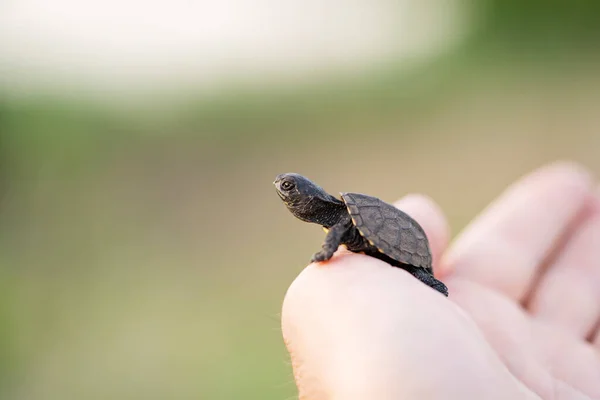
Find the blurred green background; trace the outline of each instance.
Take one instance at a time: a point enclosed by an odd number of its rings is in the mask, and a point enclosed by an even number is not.
[[[291,2],[286,7],[274,1],[177,3],[142,5],[132,0],[97,4],[60,0],[47,7],[33,0],[17,0],[0,6],[0,399],[290,399],[296,392],[281,336],[278,316],[285,291],[324,237],[318,227],[297,222],[281,205],[271,183],[278,173],[293,171],[309,176],[331,192],[358,190],[392,201],[412,191],[432,196],[445,210],[455,234],[511,181],[543,163],[559,159],[573,159],[600,173],[600,3],[589,0],[543,2],[539,0],[457,1]],[[210,11],[221,16],[209,30]],[[141,26],[142,42],[130,39]],[[193,37],[180,48],[174,45]],[[164,37],[177,33],[170,43]]]

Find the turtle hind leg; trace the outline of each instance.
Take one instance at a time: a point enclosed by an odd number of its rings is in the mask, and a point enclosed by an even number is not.
[[[415,277],[425,284],[436,290],[442,294],[447,297],[448,295],[448,289],[445,284],[438,280],[433,276],[431,274],[420,268],[412,268],[408,271]]]

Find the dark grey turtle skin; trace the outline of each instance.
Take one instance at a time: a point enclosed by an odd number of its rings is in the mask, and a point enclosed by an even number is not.
[[[421,226],[407,214],[393,206],[377,198],[357,193],[341,193],[341,199],[336,198],[302,175],[291,173],[277,175],[274,183],[277,193],[292,214],[301,220],[321,225],[327,233],[322,249],[311,257],[311,262],[319,262],[329,260],[340,245],[344,245],[349,250],[356,253],[364,253],[407,271],[422,282],[448,297],[448,289],[443,283],[435,278],[433,274],[431,253],[427,237]]]

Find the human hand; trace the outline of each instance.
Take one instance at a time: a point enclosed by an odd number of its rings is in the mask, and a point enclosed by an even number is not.
[[[282,312],[282,327],[285,343],[290,353],[300,400],[465,399],[542,399],[543,400],[600,399],[600,196],[587,172],[573,164],[559,163],[539,169],[511,186],[461,234],[449,249],[447,224],[439,208],[428,198],[412,194],[395,204],[420,222],[429,237],[435,274],[449,286],[450,296],[446,298],[418,281],[406,272],[373,258],[340,249],[329,262],[309,265],[293,282],[286,295]]]

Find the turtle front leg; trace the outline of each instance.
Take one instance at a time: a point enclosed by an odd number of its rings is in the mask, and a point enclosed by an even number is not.
[[[322,250],[314,254],[311,259],[311,263],[325,261],[330,259],[338,248],[341,243],[344,234],[348,228],[346,223],[340,222],[329,229],[325,238],[324,242],[322,246]]]

